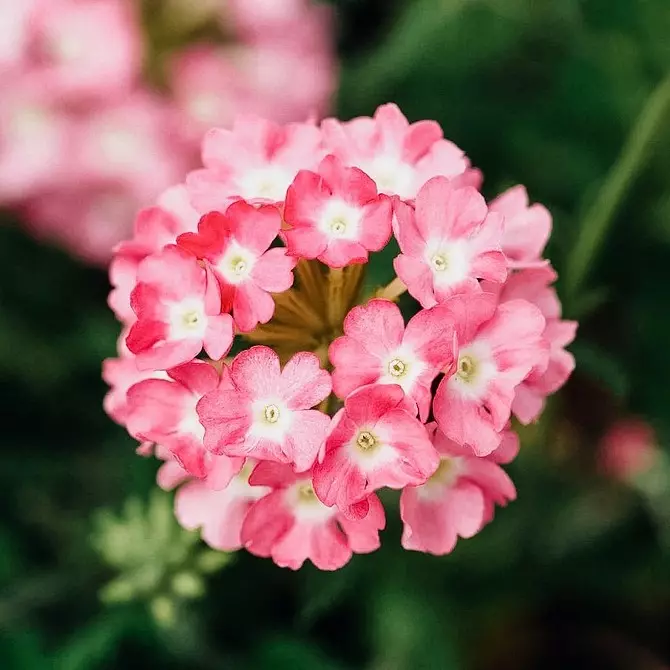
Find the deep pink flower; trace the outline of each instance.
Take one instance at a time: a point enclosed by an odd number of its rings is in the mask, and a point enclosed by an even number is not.
[[[130,388],[137,383],[146,379],[167,379],[167,375],[164,371],[140,370],[137,366],[135,358],[131,353],[122,351],[119,357],[104,359],[102,369],[102,378],[111,387],[104,399],[103,404],[105,411],[115,422],[125,426],[129,413],[127,393]],[[125,330],[121,337],[125,341]]]
[[[307,558],[318,568],[324,570],[334,570],[340,568],[349,561],[353,553],[370,553],[380,547],[379,532],[385,525],[384,509],[375,494],[369,495],[366,501],[369,512],[365,518],[353,520],[340,513],[337,508],[325,506],[315,494],[310,473],[295,474],[289,466],[263,462],[258,465],[251,476],[250,483],[272,487],[272,493],[254,503],[244,521],[241,535],[243,544],[247,550],[256,555],[271,558],[278,566],[299,569]]]
[[[136,450],[136,454],[146,457],[154,456],[162,462],[156,473],[156,482],[159,487],[166,491],[170,491],[183,483],[192,479],[192,475],[187,472],[179,463],[172,452],[168,448],[161,445],[150,442],[143,442]]]
[[[651,425],[641,419],[633,417],[629,417],[617,421],[611,425],[601,440],[599,447],[599,466],[603,473],[610,477],[624,481],[630,482],[637,477],[650,471],[657,463],[661,454],[655,433]]]
[[[334,340],[329,349],[329,356],[333,367],[333,390],[339,397],[344,398],[363,385],[378,383],[383,384],[398,384],[415,403],[422,420],[426,421],[430,409],[431,395],[431,383],[443,368],[452,366],[455,346],[453,326],[438,307],[421,311],[410,320],[406,327],[399,308],[388,300],[373,299],[365,305],[354,307],[344,320],[344,336]]]
[[[321,123],[326,149],[342,160],[345,164],[359,167],[375,181],[379,192],[398,196],[403,200],[415,198],[419,189],[428,179],[439,175],[450,178],[464,174],[470,163],[462,151],[454,144],[444,139],[442,130],[436,121],[421,121],[410,124],[395,104],[385,104],[377,109],[373,118],[359,117],[343,124],[335,119],[326,119]]]
[[[422,424],[408,412],[404,404],[404,392],[399,385],[375,385],[364,387],[348,396],[342,409],[333,417],[333,425],[325,446],[325,456],[314,466],[314,489],[320,500],[328,506],[336,505],[343,513],[353,517],[365,516],[367,512],[366,498],[374,491],[385,486],[396,489],[424,483],[437,467],[439,459]]]
[[[368,259],[368,251],[380,251],[387,243],[391,236],[392,205],[388,197],[378,195],[374,182],[357,168],[345,168],[340,161],[333,156],[327,156],[319,166],[318,173],[305,170],[299,172],[287,193],[284,211],[284,219],[291,228],[282,233],[290,255],[302,258],[317,259],[331,267],[340,268],[351,263],[365,263]]]
[[[32,41],[31,48],[38,60],[39,73],[46,85],[53,86],[62,94],[80,103],[83,95],[98,98],[115,96],[130,87],[140,72],[143,49],[139,20],[131,3],[120,0],[49,0],[41,2],[32,22]]]
[[[522,423],[527,424],[537,419],[544,408],[546,397],[556,392],[565,384],[575,367],[574,356],[564,348],[573,341],[576,334],[577,321],[561,320],[561,306],[555,290],[551,285],[558,276],[550,266],[546,265],[541,267],[524,269],[511,275],[503,286],[490,287],[500,292],[499,302],[520,299],[525,299],[538,307],[547,321],[542,337],[550,344],[548,365],[536,367],[516,389],[512,410]]]
[[[243,547],[240,535],[244,520],[252,504],[270,492],[270,487],[250,485],[249,477],[256,463],[251,459],[247,459],[243,467],[223,489],[213,489],[204,482],[195,480],[187,483],[180,487],[175,497],[175,513],[180,525],[189,530],[202,529],[202,539],[211,547],[225,551],[234,551]]]
[[[318,357],[311,353],[299,352],[288,361],[282,371],[277,354],[266,346],[254,346],[237,355],[230,366],[231,387],[209,393],[198,404],[199,419],[205,427],[205,446],[215,453],[295,464],[297,471],[304,471],[310,468],[322,447],[330,424],[330,417],[320,411],[312,409],[331,393],[331,379],[327,371],[321,369]]]
[[[205,430],[200,422],[196,409],[197,402],[207,393],[219,387],[221,380],[213,365],[200,361],[194,361],[168,370],[168,379],[150,379],[137,383],[128,390],[127,397],[129,412],[127,420],[127,427],[130,434],[139,440],[157,443],[169,450],[180,464],[190,475],[200,478],[207,477],[209,486],[221,488],[227,485],[231,477],[241,469],[244,459],[223,457],[214,457],[204,448],[203,441]],[[217,462],[213,477],[208,476]]]
[[[283,126],[249,115],[237,118],[231,131],[219,128],[208,131],[203,144],[203,162],[206,168],[191,173],[186,180],[193,205],[204,214],[213,211],[224,211],[234,201],[241,199],[254,203],[280,203],[284,201],[286,192],[300,169],[315,169],[324,153],[321,147],[321,136],[318,128],[310,124],[294,123]]]
[[[497,306],[496,295],[486,293],[455,296],[443,305],[454,325],[458,347],[458,358],[456,363],[447,373],[436,390],[433,406],[434,416],[442,432],[451,440],[470,447],[477,456],[487,455],[496,449],[501,441],[501,432],[509,419],[516,388],[534,368],[540,369],[547,365],[548,345],[542,336],[545,326],[545,319],[538,308],[525,300],[513,300]]]
[[[231,312],[238,328],[244,332],[252,331],[259,323],[266,323],[272,318],[274,311],[274,300],[270,294],[286,291],[293,283],[293,270],[298,260],[288,256],[283,248],[269,248],[281,228],[281,217],[278,210],[272,206],[255,207],[243,201],[232,203],[224,214],[213,212],[204,216],[198,226],[198,232],[181,235],[178,240],[179,246],[186,249],[207,262],[206,267],[210,280],[214,277],[220,286],[222,311]]]
[[[141,261],[151,254],[161,251],[165,246],[175,243],[177,236],[188,229],[185,222],[161,207],[156,206],[139,211],[135,219],[133,238],[119,243],[114,250],[115,255],[110,266],[110,282],[114,288],[109,294],[108,302],[118,319],[126,323],[133,323],[137,318],[130,305],[130,295],[137,282],[137,270]]]
[[[395,232],[402,253],[395,259],[394,266],[399,278],[407,285],[409,293],[426,308],[432,307],[456,293],[477,289],[477,279],[487,279],[494,282],[503,282],[506,277],[506,259],[500,248],[503,220],[499,214],[489,212],[484,199],[479,192],[470,187],[459,188],[452,182],[442,177],[437,177],[428,181],[418,193],[415,207],[398,201],[395,206]]]
[[[138,283],[131,295],[131,303],[138,320],[131,326],[127,341],[128,348],[137,355],[137,363],[140,368],[168,369],[190,361],[198,355],[203,347],[211,358],[217,360],[223,357],[230,349],[233,339],[233,321],[229,314],[220,314],[220,302],[217,291],[208,286],[206,273],[194,256],[175,246],[168,246],[161,252],[148,257],[140,264],[137,274]]]
[[[527,192],[524,186],[518,185],[504,192],[489,204],[489,210],[503,215],[505,223],[502,244],[502,248],[512,267],[536,266],[543,263],[541,256],[551,233],[552,225],[552,217],[548,210],[541,204],[529,205],[529,200]]]
[[[400,507],[404,527],[401,544],[405,549],[421,551],[437,555],[449,554],[455,547],[458,537],[470,538],[480,531],[492,518],[495,505],[503,505],[516,498],[516,490],[510,478],[493,459],[473,456],[471,450],[448,439],[437,428],[434,423],[429,428],[435,447],[440,455],[440,465],[429,480],[421,486],[405,488],[401,494]]]

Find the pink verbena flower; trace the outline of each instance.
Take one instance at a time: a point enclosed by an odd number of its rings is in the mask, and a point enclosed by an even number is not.
[[[235,62],[229,50],[208,44],[197,44],[181,50],[172,57],[169,65],[170,85],[178,112],[182,118],[183,130],[188,138],[198,142],[207,131],[214,127],[223,127],[231,125],[236,115],[240,111],[241,99],[239,76],[235,66]]]
[[[0,107],[0,203],[19,203],[59,183],[62,174],[70,174],[71,168],[64,158],[75,132],[71,118],[59,108],[56,97],[50,89],[44,89],[34,78],[21,73],[2,80],[3,98]]]
[[[385,525],[384,510],[378,498],[373,494],[366,498],[368,512],[364,519],[350,519],[339,512],[337,508],[324,505],[315,494],[310,473],[295,474],[289,466],[263,462],[256,467],[250,478],[250,483],[271,487],[272,492],[254,503],[244,520],[241,535],[245,548],[253,554],[271,558],[279,566],[298,570],[307,559],[323,570],[334,570],[343,567],[350,559],[353,553],[370,553],[380,547],[379,532]]]
[[[268,323],[274,312],[274,300],[270,294],[286,291],[293,283],[293,270],[297,260],[288,256],[284,248],[269,248],[281,228],[281,217],[277,209],[271,206],[256,207],[241,201],[232,204],[224,214],[213,212],[203,217],[199,224],[197,233],[186,233],[178,238],[178,245],[206,261],[205,266],[212,285],[219,283],[222,311],[231,312],[238,328],[245,333],[251,331],[260,323]]]
[[[267,346],[255,346],[236,355],[230,367],[230,383],[227,387],[207,394],[198,405],[200,420],[205,427],[205,446],[215,453],[269,460],[284,463],[293,463],[299,472],[309,469],[322,448],[330,423],[330,417],[320,411],[312,409],[331,393],[331,379],[327,371],[321,369],[318,357],[309,352],[299,352],[288,361],[282,371],[278,356]]]
[[[551,232],[552,222],[551,215],[543,205],[537,204],[529,205],[529,200],[527,192],[524,186],[518,185],[504,192],[489,204],[490,211],[499,213],[504,217],[505,223],[502,241],[502,248],[509,261],[511,267],[526,267],[546,263],[540,259]]]
[[[305,170],[300,171],[287,192],[283,218],[290,228],[282,233],[289,255],[310,259],[316,258],[330,267],[340,268],[352,263],[367,263],[369,251],[379,251],[387,244],[391,236],[392,205],[388,197],[378,195],[374,182],[357,168],[345,168],[340,161],[333,156],[328,156],[319,164],[318,173]]]
[[[127,89],[139,74],[143,52],[142,38],[139,29],[139,22],[130,3],[120,0],[49,0],[40,3],[31,25],[32,31],[32,43],[30,47],[35,56],[40,75],[45,83],[56,88],[62,94],[79,103],[84,95],[95,98],[112,97]]]
[[[658,463],[660,452],[654,430],[646,421],[632,416],[615,422],[608,428],[599,445],[598,458],[600,470],[607,476],[626,482],[631,482],[637,477],[648,472]]]
[[[327,119],[322,122],[325,148],[347,164],[360,168],[374,180],[380,193],[399,196],[403,200],[413,200],[421,187],[429,179],[438,175],[451,178],[464,174],[469,166],[469,162],[462,151],[450,141],[444,139],[442,130],[436,121],[421,121],[410,124],[396,105],[386,104],[377,109],[373,118],[361,117],[342,123],[334,119]]]
[[[161,251],[165,246],[175,243],[178,235],[189,230],[188,223],[159,206],[155,206],[140,211],[135,218],[133,238],[120,243],[114,248],[115,255],[109,269],[110,279],[113,288],[109,295],[108,302],[118,319],[126,323],[133,323],[137,318],[130,305],[130,295],[136,284],[139,264],[148,256]]]
[[[538,307],[545,318],[546,324],[543,335],[549,346],[549,355],[548,364],[534,368],[516,389],[512,410],[522,423],[527,424],[537,419],[543,410],[547,396],[556,392],[565,384],[575,367],[574,356],[564,348],[574,340],[578,323],[574,321],[561,320],[561,306],[554,288],[550,286],[557,278],[555,271],[548,265],[543,267],[525,269],[511,275],[503,286],[493,287],[500,292],[499,299],[501,303],[518,299],[524,299]]]
[[[442,434],[434,423],[428,427],[435,447],[440,455],[440,463],[436,471],[425,484],[417,487],[408,486],[401,494],[400,509],[404,526],[401,545],[406,549],[421,551],[437,555],[449,554],[455,547],[458,537],[469,538],[475,535],[492,519],[495,505],[503,505],[516,498],[516,490],[510,478],[493,459],[495,452],[488,458],[473,456],[472,451],[450,440]]]
[[[395,207],[396,216],[395,233],[402,253],[394,259],[394,267],[400,279],[407,285],[409,293],[426,308],[435,306],[453,294],[476,289],[478,279],[487,279],[494,282],[504,282],[507,273],[505,257],[500,248],[504,219],[498,214],[489,212],[483,196],[471,187],[460,188],[445,178],[437,177],[428,181],[418,192],[415,207],[398,201]]]
[[[125,426],[130,412],[127,395],[128,390],[137,383],[146,379],[167,379],[167,375],[164,371],[148,370],[140,370],[137,366],[135,357],[123,347],[125,351],[121,351],[118,358],[108,358],[103,361],[102,378],[111,388],[105,396],[103,403],[104,410],[116,423]],[[125,341],[125,330],[121,337]]]
[[[410,320],[405,327],[403,318],[398,307],[390,301],[375,299],[365,305],[354,307],[346,317],[343,326],[344,336],[334,340],[329,349],[329,356],[333,367],[333,389],[339,397],[344,398],[364,384],[398,384],[413,401],[423,422],[427,419],[432,398],[431,383],[443,368],[451,366],[454,355],[454,327],[440,309],[422,310]]]
[[[184,470],[194,477],[203,478],[207,477],[209,486],[223,488],[243,466],[243,458],[214,457],[204,448],[203,441],[205,430],[200,422],[196,409],[197,403],[205,394],[218,388],[221,380],[213,366],[205,362],[194,361],[168,370],[168,379],[150,379],[139,382],[128,390],[127,399],[129,410],[127,424],[128,432],[139,440],[158,443],[169,450]]]
[[[454,296],[443,306],[454,324],[458,346],[458,357],[455,365],[446,372],[435,393],[433,411],[440,430],[450,439],[461,445],[467,445],[479,456],[487,455],[496,449],[501,441],[501,432],[509,419],[516,388],[534,368],[540,369],[547,364],[548,345],[542,336],[545,326],[545,319],[538,308],[525,300],[513,300],[497,306],[496,295],[487,293]]]
[[[294,123],[284,126],[252,116],[238,116],[231,130],[217,128],[209,131],[203,143],[203,162],[206,168],[191,173],[186,180],[192,203],[200,212],[223,211],[236,200],[243,199],[249,202],[274,204],[283,202],[288,188],[301,169],[315,169],[324,153],[321,147],[321,136],[318,128],[310,124]]]
[[[247,458],[238,474],[233,476],[225,487],[218,489],[212,488],[202,481],[193,480],[180,487],[175,497],[175,510],[176,518],[183,527],[190,530],[201,528],[202,539],[213,548],[225,551],[234,551],[242,548],[241,531],[244,520],[253,503],[268,494],[271,489],[265,486],[250,485],[249,477],[257,462]]]
[[[336,505],[344,513],[351,516],[364,516],[367,512],[367,495],[384,486],[396,489],[423,483],[437,468],[439,460],[423,425],[407,411],[402,388],[398,385],[373,385],[363,387],[346,398],[342,409],[333,417],[333,425],[325,445],[325,456],[314,466],[314,490],[321,501],[328,506]]]
[[[38,5],[38,0],[23,0],[19,3],[15,0],[0,0],[0,14],[2,18],[0,25],[0,78],[20,66],[25,57],[30,37],[30,28],[34,21],[35,11]]]
[[[161,252],[148,257],[140,264],[137,274],[138,282],[131,295],[131,303],[138,320],[131,326],[126,345],[137,357],[138,368],[168,369],[190,361],[199,354],[203,347],[210,357],[217,360],[223,357],[230,349],[233,339],[233,320],[229,314],[220,314],[220,301],[216,288],[208,287],[206,272],[191,254],[171,244]]]

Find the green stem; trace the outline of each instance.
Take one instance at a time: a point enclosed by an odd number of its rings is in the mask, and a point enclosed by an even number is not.
[[[579,292],[597,258],[615,214],[633,182],[643,167],[645,159],[657,135],[659,129],[670,110],[670,74],[656,88],[648,98],[631,131],[616,162],[612,167],[596,197],[582,218],[576,242],[568,259],[565,277],[565,289],[567,302],[574,313]]]

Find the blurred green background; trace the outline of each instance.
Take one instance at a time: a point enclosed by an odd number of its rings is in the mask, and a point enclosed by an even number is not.
[[[577,371],[565,389],[552,402],[541,423],[524,431],[521,455],[510,469],[520,497],[473,540],[461,541],[452,555],[438,559],[401,550],[400,527],[391,502],[381,551],[357,557],[339,573],[320,573],[310,565],[295,573],[242,553],[207,577],[204,595],[186,579],[169,587],[181,595],[167,600],[160,564],[172,561],[168,574],[207,572],[198,539],[170,525],[170,495],[153,497],[156,463],[136,457],[131,439],[102,413],[101,359],[113,355],[118,327],[106,304],[107,276],[29,238],[10,220],[0,227],[0,503],[0,668],[12,670],[84,670],[144,667],[170,669],[387,670],[661,669],[670,667],[670,480],[661,465],[652,482],[629,486],[606,479],[597,469],[597,442],[613,420],[635,413],[651,423],[665,448],[670,436],[670,5],[669,0],[338,0],[342,78],[335,110],[342,118],[371,113],[378,104],[395,100],[411,120],[434,118],[484,172],[487,197],[519,182],[554,213],[554,229],[549,254],[562,277],[558,285],[567,316],[582,322],[576,343]],[[118,577],[146,585],[145,596],[128,604],[101,603],[100,590]],[[104,547],[108,538],[132,543],[134,555],[115,559]],[[102,522],[95,510],[109,509]]]

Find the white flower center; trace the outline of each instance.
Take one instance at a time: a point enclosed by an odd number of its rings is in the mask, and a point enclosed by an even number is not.
[[[496,377],[498,370],[489,345],[483,341],[476,341],[460,350],[455,372],[448,382],[451,387],[457,389],[460,394],[470,399],[480,399],[485,396],[490,381]]]
[[[204,306],[201,299],[195,298],[191,298],[178,303],[173,304],[170,309],[170,331],[168,337],[170,339],[184,339],[202,337],[207,327],[207,317],[204,311]]]
[[[362,214],[361,210],[337,198],[332,198],[325,205],[321,213],[318,225],[319,229],[330,239],[335,239],[354,240],[358,239]]]
[[[220,271],[226,281],[231,284],[239,284],[245,281],[251,273],[256,259],[252,252],[240,246],[237,242],[233,241],[217,265],[218,270]]]
[[[416,196],[415,173],[415,168],[396,157],[381,155],[361,167],[375,182],[379,192],[391,195],[397,195],[404,199],[412,198]]]
[[[302,522],[318,524],[323,523],[333,517],[337,512],[336,507],[327,507],[319,500],[314,491],[312,482],[308,479],[298,481],[286,491],[286,498],[296,518]]]
[[[262,199],[277,202],[285,200],[286,192],[293,180],[295,174],[281,166],[269,164],[263,167],[251,170],[237,178],[240,194],[246,200]]]
[[[420,496],[425,499],[433,499],[441,497],[445,488],[449,488],[457,482],[461,473],[463,460],[461,457],[442,456],[437,469],[424,485],[419,488],[418,492]]]
[[[250,434],[259,437],[271,440],[278,443],[282,443],[286,435],[290,430],[293,422],[293,414],[291,410],[283,404],[279,398],[267,398],[257,400],[253,405],[252,409],[253,415],[253,421],[250,430]]]
[[[470,268],[470,256],[466,241],[460,240],[429,240],[426,245],[424,259],[432,272],[434,284],[438,286],[449,286],[462,281],[469,276]]]

